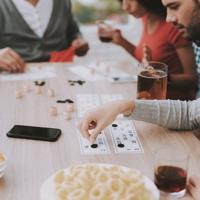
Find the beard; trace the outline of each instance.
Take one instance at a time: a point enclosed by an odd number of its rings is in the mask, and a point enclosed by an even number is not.
[[[186,27],[186,31],[187,30],[185,35],[187,39],[194,41],[200,40],[200,3],[198,1],[194,1],[196,2],[196,6],[193,12],[191,17],[191,21],[189,25]]]

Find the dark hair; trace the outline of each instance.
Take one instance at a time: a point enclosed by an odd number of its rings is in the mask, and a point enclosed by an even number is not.
[[[166,18],[167,12],[167,10],[163,5],[161,1],[162,0],[136,0],[139,4],[143,6],[146,10],[155,14],[163,18]],[[124,1],[122,0],[117,0],[122,3]]]

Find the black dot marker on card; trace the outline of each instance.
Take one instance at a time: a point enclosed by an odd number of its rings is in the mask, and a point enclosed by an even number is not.
[[[119,144],[118,145],[119,148],[124,148],[125,146],[125,145],[121,143]]]
[[[112,124],[112,127],[117,127],[119,125],[115,124]]]
[[[114,82],[115,81],[118,81],[119,79],[119,77],[113,77]]]
[[[91,148],[97,148],[98,146],[98,144],[93,144],[92,143]]]

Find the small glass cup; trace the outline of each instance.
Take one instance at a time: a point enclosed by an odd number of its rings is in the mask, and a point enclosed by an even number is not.
[[[172,196],[176,198],[180,198],[184,196],[186,192],[188,168],[189,160],[189,155],[183,151],[177,148],[165,148],[158,151],[155,158],[154,173],[154,182],[155,184],[161,192],[161,195],[168,196]]]
[[[96,24],[98,25],[98,35],[101,42],[108,43],[112,41],[113,33],[113,27],[105,22],[106,21],[100,20],[99,22],[98,20]]]
[[[138,79],[137,88],[137,99],[166,99],[167,89],[167,79],[168,67],[165,63],[157,62],[152,61],[145,64],[140,64],[139,69]]]

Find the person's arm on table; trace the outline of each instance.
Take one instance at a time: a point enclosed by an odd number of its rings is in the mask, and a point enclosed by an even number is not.
[[[90,111],[85,114],[82,120],[78,125],[80,130],[84,137],[88,138],[92,142],[94,142],[98,134],[105,128],[114,121],[118,114],[123,114],[132,113],[131,115],[133,119],[148,122],[157,124],[164,127],[169,128],[183,130],[189,130],[194,129],[200,127],[200,99],[193,101],[189,102],[183,101],[161,100],[134,100],[136,101],[123,100],[111,102]],[[90,133],[90,129],[93,129],[91,135]]]

